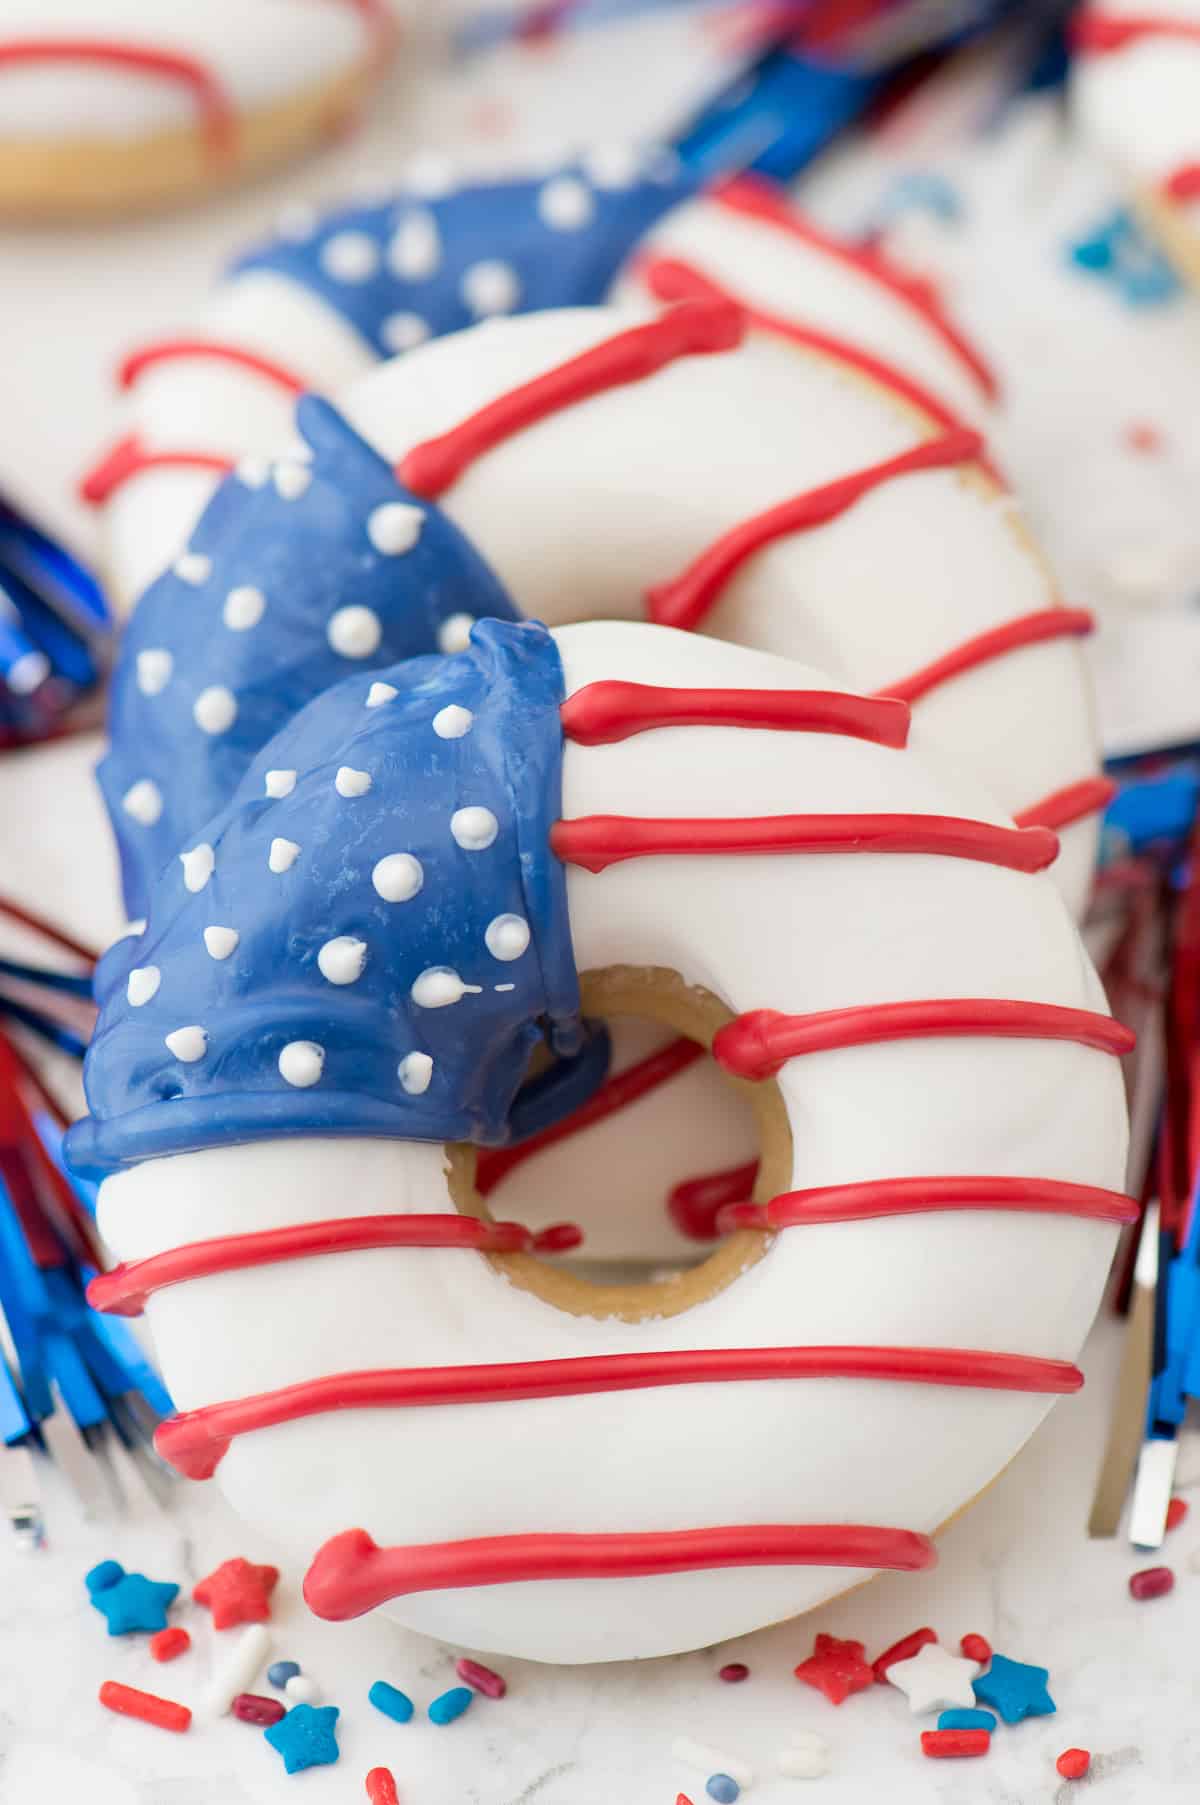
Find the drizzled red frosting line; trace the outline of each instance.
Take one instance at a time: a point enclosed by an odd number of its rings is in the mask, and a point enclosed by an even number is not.
[[[511,437],[561,411],[616,387],[641,381],[681,357],[723,352],[740,344],[745,332],[745,316],[741,308],[725,299],[684,302],[660,318],[622,332],[504,394],[443,435],[414,446],[397,465],[397,476],[412,492],[432,501],[441,496],[475,461]]]
[[[743,1525],[673,1531],[606,1534],[528,1534],[380,1548],[363,1529],[350,1529],[322,1545],[308,1571],[302,1591],[310,1610],[325,1620],[342,1621],[362,1615],[395,1598],[419,1592],[542,1580],[614,1579],[719,1569],[786,1566],[827,1566],[916,1572],[936,1565],[936,1551],[929,1537],[900,1528],[844,1525]]]
[[[675,1350],[461,1366],[389,1369],[335,1374],[183,1413],[160,1425],[154,1438],[159,1454],[187,1478],[210,1478],[235,1437],[315,1415],[350,1409],[435,1407],[524,1401],[696,1384],[841,1378],[1058,1395],[1074,1392],[1083,1384],[1082,1374],[1070,1363],[1008,1353],[954,1348],[837,1346],[823,1347]]]
[[[1094,776],[1063,787],[1015,814],[1014,819],[1020,827],[1041,826],[1057,831],[1104,809],[1116,794],[1118,786],[1114,781],[1101,776]]]
[[[557,821],[550,830],[550,847],[559,859],[597,873],[625,859],[659,856],[774,853],[845,854],[849,853],[922,854],[956,857],[1029,873],[1045,869],[1058,854],[1058,838],[1046,828],[1009,828],[961,818],[896,813],[892,814],[840,814],[690,819],[595,815]]]
[[[913,703],[940,685],[987,663],[1024,648],[1062,637],[1087,635],[1094,629],[1094,619],[1087,610],[1052,607],[1026,614],[987,630],[961,643],[936,660],[905,677],[881,687],[877,694],[895,697]]]
[[[720,1234],[746,1229],[774,1230],[805,1226],[825,1225],[945,1211],[999,1211],[1072,1216],[1080,1219],[1122,1224],[1136,1221],[1141,1210],[1136,1198],[1104,1189],[1065,1182],[1023,1177],[939,1176],[883,1179],[783,1193],[763,1205],[735,1201],[719,1212],[716,1227]]]
[[[146,448],[136,434],[131,434],[117,442],[79,482],[80,498],[93,505],[102,505],[124,483],[146,470],[158,468],[179,468],[204,470],[223,475],[234,469],[234,460],[223,454],[199,450],[153,450]]]
[[[194,100],[209,151],[215,156],[229,154],[236,139],[236,107],[215,72],[200,61],[177,52],[99,38],[65,37],[32,37],[0,43],[0,70],[31,63],[64,62],[105,65],[167,80],[186,88]]]
[[[232,342],[189,337],[174,337],[151,342],[137,348],[124,359],[118,370],[118,384],[124,390],[131,388],[145,371],[162,363],[183,359],[215,360],[233,364],[261,376],[290,393],[300,395],[310,386],[293,372],[273,359]]]
[[[747,1012],[718,1030],[711,1049],[718,1062],[735,1075],[755,1081],[774,1076],[791,1059],[813,1053],[912,1038],[971,1036],[1069,1041],[1116,1057],[1130,1052],[1137,1036],[1107,1015],[1044,1003],[986,999],[936,999],[875,1004],[791,1016],[768,1008]]]
[[[844,735],[895,748],[906,746],[910,721],[907,705],[884,698],[869,699],[839,692],[804,690],[687,689],[618,681],[599,681],[581,687],[561,706],[560,717],[566,737],[582,745],[610,744],[658,727],[697,725],[822,732]]]
[[[1112,17],[1086,7],[1075,14],[1068,28],[1074,49],[1085,54],[1114,54],[1150,38],[1167,38],[1200,44],[1200,22],[1149,12]]]
[[[792,497],[736,525],[706,548],[683,573],[646,591],[646,612],[651,621],[685,630],[697,628],[745,562],[773,542],[829,523],[875,490],[896,479],[929,470],[950,468],[977,459],[982,443],[978,433],[959,428],[940,438],[924,441],[906,451]]]

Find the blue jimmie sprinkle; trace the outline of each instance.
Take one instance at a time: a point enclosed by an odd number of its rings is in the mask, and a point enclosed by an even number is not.
[[[288,1660],[281,1660],[275,1662],[268,1667],[267,1676],[269,1683],[274,1687],[280,1690],[285,1689],[289,1680],[302,1672],[298,1663]]]
[[[368,1700],[380,1712],[394,1721],[401,1724],[409,1722],[414,1714],[413,1702],[404,1692],[384,1681],[378,1680],[371,1685],[368,1694]],[[431,1706],[430,1717],[434,1714]]]
[[[428,1707],[428,1717],[431,1722],[440,1726],[448,1725],[463,1715],[469,1709],[474,1697],[473,1691],[466,1687],[455,1687],[436,1697]]]
[[[983,1729],[991,1732],[996,1727],[997,1718],[991,1711],[977,1708],[952,1708],[944,1711],[938,1716],[937,1725],[938,1730],[965,1729]]]
[[[732,1805],[739,1797],[740,1787],[732,1777],[723,1773],[711,1775],[706,1783],[706,1792],[719,1805]]]

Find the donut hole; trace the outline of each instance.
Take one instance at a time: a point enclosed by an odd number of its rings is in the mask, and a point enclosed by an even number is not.
[[[664,969],[621,966],[583,974],[581,988],[585,1015],[634,1030],[633,1040],[652,1052],[666,1047],[680,1074],[689,1064],[687,1042],[700,1048],[709,1065],[704,1084],[719,1073],[721,1129],[729,1132],[729,1150],[711,1171],[697,1154],[698,1130],[676,1098],[666,1105],[672,1079],[643,1095],[624,1130],[621,1110],[605,1118],[599,1137],[588,1147],[582,1134],[575,1150],[568,1135],[553,1148],[558,1175],[568,1174],[553,1212],[547,1210],[544,1184],[536,1180],[538,1153],[508,1166],[497,1182],[493,1173],[507,1164],[463,1143],[447,1148],[449,1191],[459,1211],[483,1219],[528,1222],[536,1188],[535,1230],[551,1220],[578,1224],[585,1236],[578,1253],[491,1254],[486,1256],[510,1282],[570,1314],[635,1321],[681,1313],[717,1294],[764,1254],[767,1237],[755,1230],[718,1235],[707,1195],[717,1172],[728,1177],[729,1199],[762,1201],[789,1187],[792,1163],[791,1136],[782,1099],[775,1083],[749,1084],[725,1075],[711,1060],[711,1040],[732,1013],[715,995]],[[600,1157],[618,1186],[639,1141],[660,1150],[666,1136],[675,1180],[645,1204],[646,1211],[670,1211],[674,1224],[646,1222],[642,1241],[636,1213],[629,1221],[621,1258],[597,1258],[588,1249],[589,1214],[594,1228],[609,1194],[593,1163]],[[569,1181],[571,1155],[593,1162],[577,1186]]]

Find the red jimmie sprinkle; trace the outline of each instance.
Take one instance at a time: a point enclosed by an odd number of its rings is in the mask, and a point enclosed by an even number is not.
[[[286,1707],[282,1701],[248,1693],[240,1693],[233,1699],[232,1714],[240,1720],[257,1726],[268,1727],[280,1721],[286,1713]]]
[[[188,1707],[113,1681],[104,1681],[99,1690],[99,1702],[109,1710],[178,1733],[186,1731],[191,1724],[192,1714]]]
[[[1142,1570],[1132,1575],[1128,1583],[1130,1593],[1137,1601],[1146,1601],[1166,1595],[1174,1589],[1175,1577],[1173,1570],[1165,1565]]]
[[[161,1663],[171,1661],[187,1651],[192,1644],[188,1630],[177,1626],[170,1626],[150,1636],[149,1651],[154,1660]]]
[[[888,1671],[891,1665],[915,1657],[922,1647],[937,1641],[937,1634],[932,1628],[922,1627],[910,1633],[887,1648],[872,1664],[873,1672],[878,1683],[887,1683]]]
[[[1055,1764],[1058,1773],[1067,1780],[1081,1779],[1088,1773],[1091,1762],[1090,1751],[1080,1748],[1069,1748],[1059,1755]]]
[[[970,1633],[961,1637],[960,1646],[961,1654],[966,1658],[977,1662],[984,1667],[991,1663],[993,1652],[992,1647],[985,1637],[976,1633]]]
[[[456,1662],[456,1673],[463,1682],[477,1692],[494,1699],[504,1698],[507,1691],[507,1684],[503,1677],[486,1666],[464,1657]]]
[[[1165,1523],[1166,1530],[1170,1531],[1179,1526],[1189,1516],[1189,1502],[1181,1496],[1172,1497],[1169,1503]]]
[[[991,1736],[988,1730],[979,1729],[975,1730],[939,1730],[922,1732],[920,1737],[922,1752],[925,1756],[936,1759],[976,1757],[986,1754],[990,1746]]]
[[[719,1669],[718,1678],[723,1682],[732,1684],[741,1683],[749,1677],[750,1671],[749,1667],[744,1663],[737,1662],[727,1664]]]
[[[390,1771],[382,1766],[368,1771],[365,1782],[367,1796],[372,1805],[399,1805],[398,1795],[394,1778]]]
[[[683,1793],[678,1793],[676,1801],[676,1805],[692,1805],[692,1801]]]

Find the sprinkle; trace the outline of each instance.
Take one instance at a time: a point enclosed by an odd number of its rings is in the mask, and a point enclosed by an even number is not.
[[[282,837],[274,837],[270,844],[268,863],[270,871],[275,874],[282,874],[290,869],[301,851],[300,844]]]
[[[485,260],[470,266],[464,273],[461,284],[461,292],[464,303],[476,318],[481,318],[510,313],[519,302],[521,291],[516,273],[510,265],[500,260]]]
[[[538,199],[538,210],[544,222],[552,228],[559,230],[578,230],[591,222],[595,211],[593,199],[584,183],[575,177],[561,176],[547,183],[540,192]]]
[[[467,613],[459,612],[446,617],[440,624],[437,630],[437,642],[440,652],[449,655],[459,653],[466,649],[469,643],[471,630],[475,623],[475,617]]]
[[[443,739],[457,739],[463,737],[470,731],[474,718],[472,711],[458,705],[448,705],[440,710],[434,715],[432,723],[434,734]]]
[[[430,336],[429,323],[416,313],[405,311],[397,311],[385,317],[380,326],[380,336],[388,349],[399,354],[414,348]]]
[[[508,912],[492,919],[485,930],[485,945],[494,958],[503,962],[510,962],[522,956],[530,944],[530,930],[528,922],[522,917]]]
[[[138,652],[136,660],[137,683],[140,691],[147,696],[154,696],[162,692],[171,678],[174,660],[170,651],[160,648],[150,648]]]
[[[142,826],[154,826],[160,818],[163,810],[163,798],[157,785],[151,779],[141,779],[134,783],[125,793],[122,799],[122,809]]]
[[[99,1702],[109,1710],[181,1734],[189,1728],[192,1718],[191,1710],[183,1705],[113,1681],[104,1681],[99,1690]]]
[[[1174,1589],[1175,1579],[1173,1570],[1167,1566],[1158,1566],[1138,1571],[1131,1576],[1128,1582],[1129,1591],[1133,1598],[1139,1601],[1147,1601],[1166,1595]]]
[[[428,1090],[433,1070],[433,1062],[430,1056],[422,1052],[414,1052],[405,1056],[398,1066],[398,1076],[402,1087],[406,1093],[413,1095],[422,1095]]]
[[[318,1708],[302,1703],[290,1709],[280,1721],[264,1730],[264,1737],[283,1758],[288,1775],[316,1766],[334,1764],[340,1757],[334,1729],[340,1712],[336,1707],[327,1706]]]
[[[367,793],[371,789],[372,779],[368,772],[342,765],[335,776],[335,788],[338,794],[344,798],[353,798]]]
[[[363,972],[367,956],[367,946],[365,942],[350,936],[337,936],[324,943],[318,952],[317,959],[318,968],[325,979],[332,984],[342,986],[356,982]]]
[[[398,1723],[403,1724],[410,1721],[414,1713],[413,1703],[406,1693],[382,1680],[376,1680],[371,1686],[368,1692],[368,1701],[385,1716]]]
[[[706,1793],[720,1805],[733,1805],[740,1795],[740,1789],[736,1781],[727,1774],[720,1773],[711,1775],[706,1782]]]
[[[284,1688],[285,1695],[292,1706],[302,1704],[315,1705],[320,1702],[321,1696],[319,1687],[309,1676],[301,1673],[289,1677]]]
[[[1064,1751],[1057,1757],[1055,1767],[1060,1776],[1067,1780],[1081,1779],[1088,1773],[1091,1763],[1090,1751],[1073,1747]]]
[[[951,1708],[943,1711],[939,1716],[937,1726],[938,1730],[961,1729],[987,1729],[990,1733],[995,1727],[998,1719],[992,1712],[978,1708]]]
[[[430,1721],[439,1726],[445,1726],[457,1720],[468,1710],[473,1701],[474,1695],[468,1687],[457,1687],[448,1690],[437,1697],[429,1705],[427,1714]]]
[[[269,799],[283,799],[294,791],[297,780],[297,770],[273,769],[265,773],[265,793]]]
[[[215,868],[215,853],[210,843],[202,842],[193,848],[178,855],[182,867],[185,887],[191,893],[198,893],[206,887]]]
[[[126,989],[127,1000],[132,1007],[141,1007],[151,1000],[158,992],[161,982],[161,971],[159,967],[151,965],[146,967],[134,968],[128,974]]]
[[[788,1778],[810,1779],[822,1777],[829,1771],[830,1763],[829,1745],[824,1738],[813,1732],[802,1732],[796,1738],[792,1745],[780,1752],[776,1759],[777,1772]]]
[[[991,1662],[993,1652],[990,1644],[985,1637],[976,1633],[969,1633],[960,1639],[960,1651],[964,1657],[976,1661],[982,1666],[986,1666]]]
[[[424,509],[407,503],[387,503],[375,507],[368,517],[367,532],[370,542],[378,552],[384,555],[399,555],[411,550],[419,538],[425,519]]]
[[[266,1727],[279,1721],[285,1714],[286,1708],[281,1701],[250,1693],[241,1693],[236,1696],[232,1705],[232,1714],[240,1720],[259,1727]]]
[[[464,850],[475,852],[485,850],[493,844],[499,832],[499,824],[493,812],[485,807],[473,806],[459,809],[451,816],[450,829],[454,841]]]
[[[205,583],[211,574],[212,564],[211,559],[205,555],[189,551],[181,555],[175,562],[173,569],[176,576],[191,586],[199,586]]]
[[[124,1569],[117,1561],[110,1559],[98,1564],[85,1575],[84,1584],[90,1595],[111,1589],[124,1577]]]
[[[480,994],[480,987],[465,984],[459,974],[450,967],[429,967],[417,976],[411,988],[411,995],[418,1007],[430,1009],[442,1008],[456,1003],[466,994]]]
[[[167,1612],[180,1587],[172,1582],[156,1582],[139,1573],[127,1573],[116,1561],[106,1561],[86,1575],[85,1582],[92,1605],[105,1617],[110,1637],[139,1631],[156,1632],[167,1627]]]
[[[365,232],[348,230],[335,233],[322,247],[319,260],[326,273],[335,280],[348,283],[360,283],[371,279],[378,271],[380,256],[376,242]]]
[[[374,709],[393,699],[399,691],[393,686],[384,682],[376,681],[371,684],[366,701],[366,707]]]
[[[725,1683],[734,1684],[743,1682],[749,1677],[750,1669],[745,1663],[735,1662],[724,1665],[718,1672],[718,1678]]]
[[[244,1629],[210,1681],[204,1700],[204,1714],[212,1719],[228,1713],[236,1696],[247,1691],[261,1669],[270,1646],[270,1634],[262,1623],[253,1623]]]
[[[937,1730],[921,1732],[920,1740],[922,1752],[925,1756],[936,1759],[977,1757],[986,1754],[990,1748],[991,1736],[986,1730]]]
[[[1129,424],[1125,430],[1125,440],[1130,449],[1147,454],[1161,451],[1163,444],[1163,435],[1160,429],[1151,423],[1145,422],[1134,422]]]
[[[739,1758],[724,1754],[708,1745],[688,1738],[678,1738],[672,1743],[671,1754],[674,1759],[707,1775],[716,1772],[728,1774],[743,1790],[753,1786],[754,1778],[753,1770]]]
[[[500,1699],[506,1696],[507,1684],[503,1677],[489,1668],[464,1656],[456,1662],[456,1673],[461,1680],[476,1691],[492,1699]]]
[[[307,490],[312,480],[312,472],[304,462],[288,460],[276,464],[273,471],[273,478],[275,489],[283,500],[298,500]]]
[[[208,1038],[206,1030],[198,1025],[189,1025],[173,1031],[164,1038],[164,1042],[173,1057],[184,1063],[194,1063],[202,1059],[207,1052]]]
[[[922,1647],[937,1641],[936,1633],[932,1628],[924,1627],[912,1632],[888,1647],[872,1664],[875,1677],[878,1683],[887,1683],[889,1667],[894,1663],[908,1660],[917,1654]]]
[[[191,1648],[191,1637],[187,1630],[178,1626],[171,1626],[152,1634],[149,1643],[149,1651],[155,1662],[164,1663],[174,1660]]]
[[[425,209],[409,212],[399,225],[388,246],[387,263],[395,275],[407,280],[425,280],[435,274],[440,264],[442,255],[440,238],[434,217]]]
[[[261,619],[266,607],[266,597],[260,589],[251,585],[241,585],[230,590],[223,605],[222,616],[225,626],[235,631],[244,631],[253,628]]]
[[[278,1057],[278,1070],[287,1083],[297,1088],[310,1088],[321,1079],[325,1056],[324,1048],[316,1042],[299,1040],[286,1044]]]
[[[822,1633],[816,1636],[813,1654],[794,1669],[794,1677],[818,1690],[834,1705],[840,1705],[853,1693],[864,1689],[874,1683],[875,1675],[864,1659],[864,1646],[861,1642],[841,1639]]]
[[[1168,1532],[1182,1524],[1189,1514],[1189,1502],[1181,1496],[1175,1496],[1170,1499],[1165,1521],[1165,1527]]]
[[[365,1781],[366,1791],[370,1805],[400,1805],[394,1778],[389,1769],[378,1767],[368,1771]]]
[[[285,1687],[289,1679],[301,1672],[299,1664],[290,1660],[280,1660],[271,1664],[267,1671],[267,1679],[271,1685],[281,1690]]]
[[[986,1706],[994,1709],[1005,1723],[1012,1724],[1033,1716],[1054,1714],[1056,1706],[1047,1689],[1048,1669],[1015,1661],[994,1653],[989,1671],[974,1681],[973,1688],[976,1698]]]
[[[907,1660],[893,1662],[887,1670],[887,1681],[905,1693],[914,1715],[956,1706],[971,1707],[974,1703],[973,1679],[978,1670],[974,1662],[953,1655],[935,1642],[924,1645],[915,1656]]]
[[[372,884],[378,895],[387,902],[396,903],[410,900],[421,890],[424,880],[423,866],[416,857],[408,853],[394,853],[379,860],[372,870]]]
[[[232,726],[237,717],[238,707],[236,697],[226,686],[214,685],[203,689],[195,700],[192,711],[195,722],[203,731],[212,735],[222,734]]]
[[[270,1598],[279,1580],[279,1570],[271,1565],[257,1565],[237,1556],[226,1561],[193,1587],[193,1600],[211,1610],[213,1626],[218,1631],[241,1624],[267,1621],[271,1613]]]

